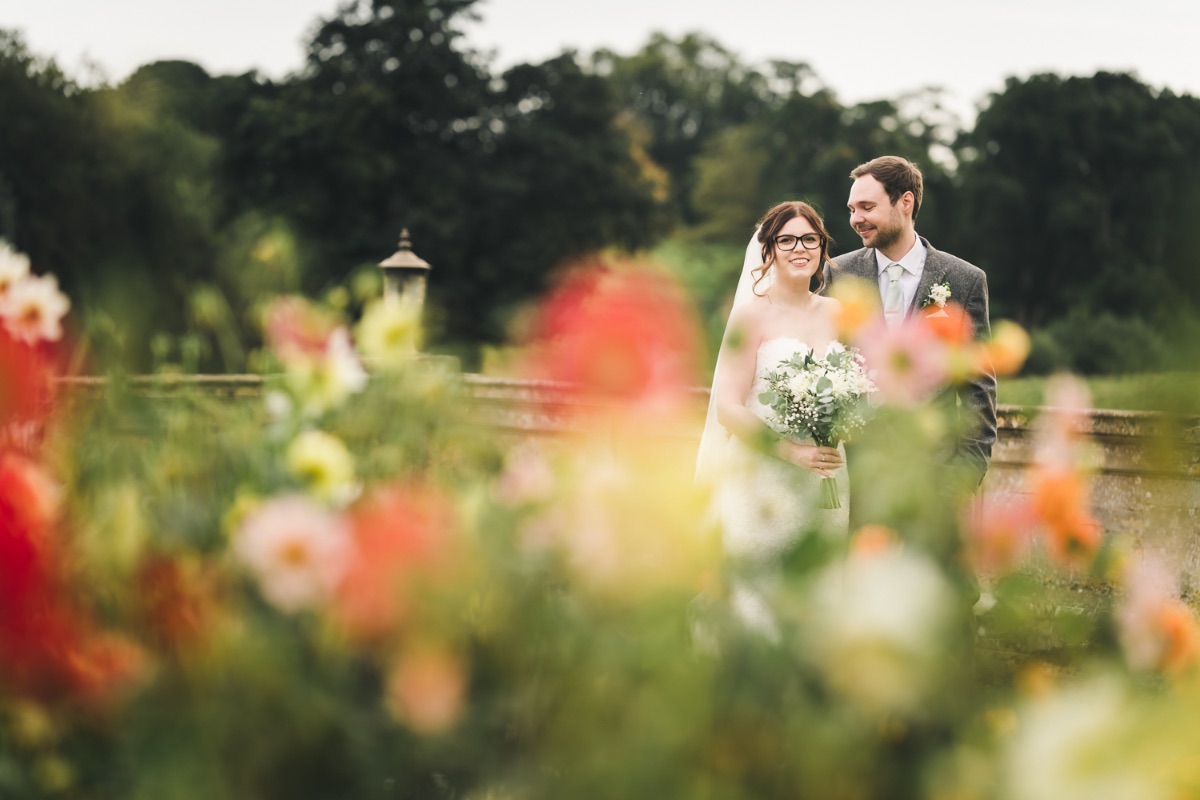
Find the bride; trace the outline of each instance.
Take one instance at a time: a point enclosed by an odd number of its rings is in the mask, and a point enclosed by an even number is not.
[[[824,286],[829,237],[820,215],[806,203],[792,200],[773,207],[760,222],[756,242],[752,242],[718,356],[710,400],[710,410],[697,463],[697,478],[713,483],[716,507],[722,528],[724,550],[731,563],[730,599],[734,613],[772,639],[779,636],[767,600],[779,580],[782,555],[802,536],[813,531],[844,535],[847,529],[848,492],[843,449],[816,446],[811,440],[791,440],[780,435],[781,427],[770,408],[757,399],[766,388],[767,375],[796,352],[811,348],[820,356],[835,339],[838,301],[819,295]],[[838,478],[841,509],[819,509],[819,483],[825,477]]]

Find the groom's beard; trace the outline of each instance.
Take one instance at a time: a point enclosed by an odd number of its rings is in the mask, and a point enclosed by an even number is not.
[[[864,240],[864,245],[879,250],[884,250],[900,242],[905,234],[905,228],[900,214],[893,209],[886,224],[876,226],[874,241],[869,244]]]

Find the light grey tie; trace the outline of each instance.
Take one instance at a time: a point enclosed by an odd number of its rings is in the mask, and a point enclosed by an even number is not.
[[[903,272],[903,266],[893,263],[886,268],[889,280],[884,297],[884,314],[889,326],[893,327],[903,320],[903,294],[900,283],[900,278]]]

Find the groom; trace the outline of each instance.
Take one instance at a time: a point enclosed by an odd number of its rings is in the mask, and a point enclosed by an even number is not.
[[[842,276],[852,276],[878,284],[888,326],[897,325],[916,311],[935,285],[949,284],[951,301],[962,306],[971,320],[976,338],[990,336],[986,273],[966,261],[937,250],[914,230],[923,195],[923,176],[915,164],[897,156],[881,156],[854,168],[850,175],[853,180],[848,202],[851,225],[863,241],[863,248],[835,258],[829,282],[834,283]],[[979,487],[986,472],[997,433],[995,374],[989,370],[975,375],[945,398],[957,411],[962,426],[949,463],[971,491]]]

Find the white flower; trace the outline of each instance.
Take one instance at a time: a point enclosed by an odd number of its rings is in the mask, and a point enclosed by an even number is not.
[[[350,395],[362,391],[369,379],[353,348],[348,330],[344,327],[339,327],[330,334],[323,353],[316,359],[297,359],[286,365],[288,380],[307,415],[317,415],[342,405]]]
[[[951,296],[951,290],[948,281],[931,286],[929,294],[922,307],[934,304],[939,308],[943,308]]]
[[[8,243],[0,238],[0,299],[6,295],[10,287],[28,278],[30,271],[30,262],[27,256],[12,249]]]
[[[825,358],[828,358],[830,354],[837,353],[844,353],[846,350],[845,346],[840,342],[836,340],[830,342],[826,350]]]
[[[31,344],[40,340],[55,341],[62,337],[61,320],[71,306],[67,297],[59,291],[57,280],[53,275],[25,277],[10,284],[0,298],[0,317],[9,333],[15,338]]]
[[[1063,689],[1051,696],[1036,698],[1022,710],[1020,726],[1008,749],[1006,791],[1000,796],[1017,800],[1088,800],[1101,797],[1116,800],[1143,800],[1178,797],[1178,786],[1173,787],[1169,766],[1172,758],[1179,757],[1178,737],[1160,722],[1148,726],[1126,688],[1113,676],[1102,675],[1078,686]]]
[[[328,600],[345,573],[352,546],[347,526],[339,516],[302,496],[287,496],[268,501],[247,515],[238,529],[232,551],[258,578],[263,596],[274,606],[289,613],[320,605]]]
[[[905,550],[891,550],[876,555],[855,557],[827,568],[816,580],[810,592],[812,624],[804,645],[807,655],[816,661],[834,688],[852,702],[871,713],[916,714],[939,685],[945,635],[952,633],[953,611],[959,601],[944,574],[927,559]]]

